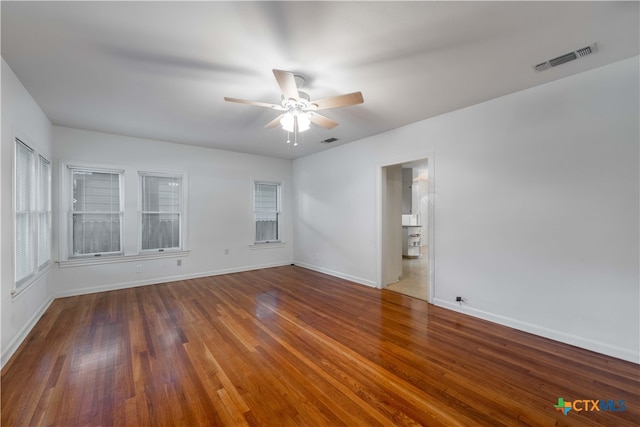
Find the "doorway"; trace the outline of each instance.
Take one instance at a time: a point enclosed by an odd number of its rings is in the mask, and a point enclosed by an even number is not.
[[[380,238],[381,246],[380,257],[380,279],[381,287],[430,302],[434,293],[433,272],[434,249],[433,244],[433,165],[432,156],[419,159],[381,167],[380,206],[381,217]]]

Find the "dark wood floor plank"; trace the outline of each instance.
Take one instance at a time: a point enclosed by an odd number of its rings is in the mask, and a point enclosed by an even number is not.
[[[399,425],[458,426],[480,425],[635,426],[640,424],[640,367],[633,364],[456,313],[389,291],[373,289],[295,266],[269,269],[162,284],[55,300],[2,371],[2,426],[276,426],[395,426]],[[570,412],[566,416],[553,408],[560,396],[568,401],[583,399],[626,400],[626,411]]]

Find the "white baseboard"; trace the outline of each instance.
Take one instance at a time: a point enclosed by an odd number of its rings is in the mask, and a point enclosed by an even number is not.
[[[301,267],[326,274],[371,287],[377,288],[378,286],[376,282],[374,281],[343,273],[306,263],[302,262],[295,261],[294,264]]]
[[[53,296],[50,296],[36,311],[22,328],[9,343],[6,348],[2,353],[0,357],[0,369],[3,368],[13,355],[49,307],[54,300]]]
[[[461,306],[457,303],[435,298],[433,304],[441,307],[506,326],[519,330],[592,351],[635,363],[640,364],[640,355],[638,351],[609,344],[583,337],[525,322],[466,306]]]
[[[282,266],[291,265],[291,261],[286,262],[274,263],[215,270],[175,276],[162,277],[110,284],[93,287],[59,291],[54,293],[54,297],[58,298],[82,295],[114,290],[171,282],[213,276],[242,272]]]

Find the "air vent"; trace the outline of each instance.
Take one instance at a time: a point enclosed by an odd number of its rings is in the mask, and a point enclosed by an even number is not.
[[[334,142],[338,140],[338,139],[333,137],[320,141],[320,142],[324,144],[329,144]]]
[[[549,60],[551,67],[553,67],[575,60],[578,56],[573,52],[566,54],[556,58]]]
[[[595,43],[592,48],[592,46],[588,46],[584,48],[577,50],[576,52],[580,58],[581,57],[582,57],[590,54],[595,52]]]
[[[541,63],[534,66],[535,71],[540,72],[566,63],[580,58],[596,52],[596,45],[595,43],[591,45],[565,54],[560,56]]]

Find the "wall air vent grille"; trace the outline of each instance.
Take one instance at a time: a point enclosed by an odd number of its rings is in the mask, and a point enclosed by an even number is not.
[[[551,68],[564,64],[583,57],[596,52],[596,43],[585,47],[565,54],[533,66],[534,70],[538,72],[544,71]]]

